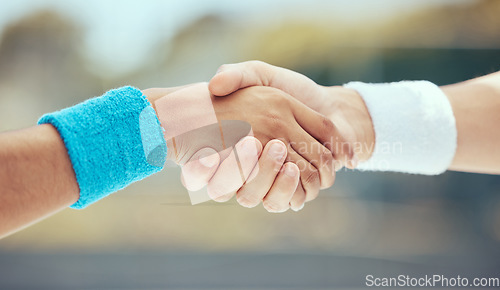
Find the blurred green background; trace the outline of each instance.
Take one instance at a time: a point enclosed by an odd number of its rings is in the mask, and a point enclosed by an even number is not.
[[[500,249],[500,177],[450,172],[434,177],[386,173],[341,172],[334,187],[321,192],[320,197],[298,213],[269,214],[261,206],[253,209],[242,208],[233,201],[224,204],[208,203],[192,206],[179,180],[179,169],[171,167],[82,211],[68,209],[33,226],[0,241],[0,288],[138,288],[306,288],[363,287],[365,275],[378,271],[382,275],[393,273],[444,273],[468,275],[498,276]],[[500,70],[500,1],[399,1],[395,0],[373,1],[228,1],[221,0],[201,1],[48,1],[24,0],[4,2],[0,11],[0,132],[32,126],[43,113],[63,108],[123,85],[133,85],[140,88],[165,87],[209,80],[220,64],[256,59],[302,72],[322,85],[339,85],[352,80],[375,82],[424,79],[443,85]]]

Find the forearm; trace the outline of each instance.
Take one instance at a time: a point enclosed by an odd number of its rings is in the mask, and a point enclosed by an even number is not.
[[[464,82],[452,85],[445,86],[441,88],[448,98],[452,107],[456,121],[457,131],[457,150],[455,156],[449,170],[495,174],[500,174],[500,134],[498,130],[498,124],[500,124],[500,71],[489,75]]]
[[[211,93],[221,97],[241,88],[254,85],[266,85],[281,89],[333,120],[338,132],[350,134],[349,139],[362,147],[357,157],[362,161],[368,159],[366,163],[359,167],[366,170],[389,171],[434,175],[439,174],[448,169],[473,172],[500,174],[500,136],[496,127],[500,122],[500,72],[495,73],[466,82],[439,88],[430,82],[420,81],[377,84],[350,83],[343,87],[321,87],[302,75],[288,70],[256,61],[221,66],[210,82]]]
[[[9,234],[69,206],[78,200],[79,194],[79,189],[72,166],[65,147],[56,129],[50,125],[42,125],[22,130],[0,134],[0,238]]]
[[[362,147],[356,146],[361,161],[365,161],[373,154],[375,135],[379,134],[376,143],[385,142],[389,135],[394,141],[402,140],[401,152],[410,150],[411,154],[404,154],[407,165],[417,168],[423,165],[433,169],[433,163],[443,161],[437,159],[450,155],[442,169],[479,173],[500,174],[500,135],[496,126],[500,123],[500,71],[489,75],[464,82],[439,88],[423,84],[403,84],[395,83],[381,87],[377,84],[361,86],[356,84],[355,87],[364,88],[363,97],[356,91],[346,88],[334,87],[326,88],[329,95],[322,112],[330,117],[336,124],[341,124],[343,120],[349,120],[349,124],[341,126],[354,128],[353,140]],[[375,112],[379,125],[379,130],[384,130],[383,137],[377,131],[370,114]],[[369,113],[364,98],[369,98],[371,109]],[[418,89],[413,93],[403,89],[412,87]],[[419,155],[423,156],[412,161],[408,157]],[[422,155],[422,152],[433,153],[434,157]],[[411,169],[410,173],[426,173]],[[456,129],[456,135],[448,133]],[[386,122],[381,126],[381,120]],[[443,152],[436,155],[435,152]],[[395,160],[399,162],[399,156]]]
[[[102,96],[90,99],[78,105],[45,115],[39,121],[42,125],[18,131],[0,134],[0,238],[20,229],[68,206],[79,209],[83,208],[117,191],[162,169],[166,152],[165,142],[158,119],[146,98],[139,90],[129,86],[109,91]]]

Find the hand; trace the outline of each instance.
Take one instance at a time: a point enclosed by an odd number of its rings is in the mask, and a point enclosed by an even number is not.
[[[305,202],[303,195],[295,194],[300,178],[300,172],[297,166],[291,162],[287,162],[284,164],[287,153],[285,144],[281,140],[274,139],[267,143],[259,157],[258,163],[246,181],[241,179],[238,171],[234,171],[232,164],[228,159],[222,161],[221,165],[212,163],[208,163],[202,158],[198,160],[196,153],[187,164],[182,167],[182,173],[183,177],[202,187],[205,186],[212,188],[226,187],[228,179],[232,181],[232,185],[237,191],[236,196],[239,203],[246,207],[256,207],[262,200],[265,209],[270,212],[276,213],[285,211],[289,208],[295,211],[302,209]],[[253,137],[246,137],[235,145],[236,151],[240,152],[244,142],[250,141],[260,145],[260,141]],[[206,150],[214,150],[209,148],[204,148],[197,152],[203,152]],[[218,199],[218,201],[225,201],[225,199]]]
[[[321,182],[325,187],[334,182],[334,174],[333,170],[326,174],[331,166],[331,153],[319,144],[300,127],[300,121],[313,130],[324,130],[325,118],[304,107],[305,113],[301,109],[301,104],[277,90],[261,89],[259,93],[249,92],[254,96],[259,96],[263,103],[253,102],[241,92],[234,96],[236,102],[229,102],[224,99],[215,100],[214,107],[220,120],[229,120],[239,116],[234,113],[246,107],[244,120],[250,121],[255,128],[264,126],[270,118],[273,122],[272,130],[278,131],[293,151],[293,156],[288,155],[287,159],[295,161],[303,167],[302,171],[309,177],[301,180],[306,190],[299,185],[294,195],[293,190],[298,181],[292,177],[297,175],[298,167],[290,163],[285,164],[280,172],[279,169],[284,158],[271,157],[273,151],[271,145],[279,146],[277,151],[284,151],[282,156],[286,156],[286,150],[280,150],[279,145],[284,148],[284,144],[276,140],[267,144],[259,160],[259,166],[261,170],[257,175],[254,170],[249,176],[256,179],[252,182],[246,183],[238,192],[238,201],[247,206],[255,206],[264,197],[264,206],[270,211],[284,211],[291,205],[292,209],[298,210],[302,207],[307,194],[307,199],[312,199],[316,195]],[[220,181],[229,180],[227,174],[217,174],[224,171],[224,161],[214,174],[214,169],[205,168],[202,164],[217,164],[218,156],[211,154],[210,149],[205,148],[191,155],[197,162],[192,163],[184,172],[198,173],[185,175],[197,176],[201,184],[208,183],[214,198],[221,200],[227,200],[232,194],[219,196],[215,193],[220,190],[221,183],[226,189],[228,185]],[[256,130],[256,136],[267,141],[275,133],[268,130]],[[150,95],[150,99],[153,103],[164,93],[155,89],[160,94],[155,94],[155,90],[146,91],[145,94]],[[262,106],[267,101],[274,101],[275,110],[270,110],[270,115],[261,109],[270,105]],[[302,116],[295,116],[282,108],[294,108],[294,113],[300,112]],[[308,163],[310,158],[320,169],[318,173],[315,167]],[[290,137],[298,137],[300,142],[291,143]],[[204,158],[198,159],[199,155],[214,156],[208,160]],[[293,145],[298,146],[299,153],[295,152]],[[173,89],[168,89],[163,92],[176,91]],[[193,91],[186,95],[194,96]],[[214,183],[218,186],[210,186]],[[286,127],[289,123],[291,128]],[[248,167],[252,166],[251,161]],[[312,148],[307,148],[308,144]],[[209,154],[205,154],[208,149]]]
[[[254,86],[269,86],[282,90],[319,113],[328,117],[335,124],[336,132],[331,137],[331,141],[324,145],[333,152],[335,159],[351,169],[356,167],[358,161],[368,160],[374,150],[375,138],[372,122],[368,111],[361,97],[356,91],[340,87],[324,87],[317,84],[305,76],[287,69],[274,66],[258,61],[243,62],[243,63],[223,65],[209,83],[210,92],[217,96],[225,96],[239,89]],[[354,156],[350,156],[344,152],[342,144],[350,144],[354,151]]]
[[[282,140],[287,146],[288,155],[287,160],[296,164],[301,172],[301,181],[296,193],[299,197],[305,195],[305,200],[312,200],[317,196],[319,189],[328,187],[333,184],[335,175],[333,157],[330,151],[320,143],[328,141],[323,137],[330,135],[332,129],[331,122],[321,115],[306,107],[280,90],[262,87],[254,87],[237,91],[227,98],[214,98],[213,102],[216,114],[219,120],[232,120],[237,119],[245,121],[252,125],[254,134],[263,144],[274,138]]]

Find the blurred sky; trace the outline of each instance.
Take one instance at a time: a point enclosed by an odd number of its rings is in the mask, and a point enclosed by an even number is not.
[[[17,0],[15,1],[3,1],[0,11],[0,27],[1,31],[11,22],[37,10],[47,9],[57,11],[71,19],[84,28],[85,34],[84,55],[92,62],[112,68],[114,73],[125,73],[136,68],[158,40],[164,40],[174,35],[178,29],[200,16],[211,13],[248,22],[248,25],[262,25],[269,21],[279,21],[285,16],[309,21],[334,18],[352,25],[365,25],[369,21],[380,21],[405,12],[450,3],[470,3],[476,0],[357,0],[260,0],[244,1],[222,0],[184,0],[180,1],[168,0],[119,1],[111,0],[66,1],[62,0]]]

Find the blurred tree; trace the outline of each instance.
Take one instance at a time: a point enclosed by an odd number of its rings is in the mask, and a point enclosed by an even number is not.
[[[84,63],[79,54],[81,45],[81,31],[70,21],[51,11],[42,11],[26,17],[8,26],[4,32],[0,45],[0,99],[3,105],[0,109],[7,111],[0,115],[2,119],[0,130],[24,127],[33,124],[37,117],[45,112],[65,107],[100,93],[100,81],[86,70]]]
[[[466,5],[446,5],[441,7],[420,11],[406,15],[402,15],[398,18],[383,25],[380,30],[380,36],[383,40],[381,44],[386,47],[405,47],[414,48],[418,47],[437,48],[468,48],[483,49],[500,48],[500,16],[500,1],[492,0],[483,0],[481,1],[472,1]]]
[[[233,23],[222,17],[212,14],[208,14],[192,21],[178,31],[172,38],[160,42],[152,51],[150,61],[140,70],[125,78],[146,87],[155,86],[169,86],[209,80],[221,64],[232,62],[241,61],[242,49],[246,43],[246,38],[248,31],[247,27]]]

